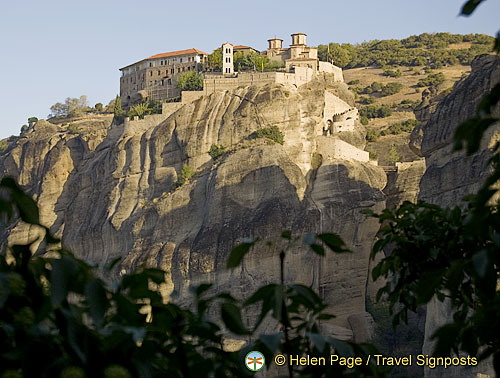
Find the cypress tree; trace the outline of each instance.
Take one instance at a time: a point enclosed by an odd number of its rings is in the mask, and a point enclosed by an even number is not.
[[[123,116],[124,112],[121,105],[121,100],[119,96],[120,95],[117,95],[115,100],[114,107],[114,115],[115,117],[119,117]]]

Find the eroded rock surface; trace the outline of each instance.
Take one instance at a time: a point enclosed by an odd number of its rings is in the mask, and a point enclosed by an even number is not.
[[[183,298],[189,285],[211,281],[216,291],[228,291],[237,296],[246,297],[260,285],[279,280],[279,260],[277,249],[261,246],[250,253],[241,267],[231,271],[224,269],[230,249],[245,237],[258,237],[279,243],[282,230],[290,230],[297,235],[307,232],[337,232],[353,250],[353,254],[331,255],[321,261],[304,247],[298,246],[290,251],[286,263],[286,276],[289,281],[301,282],[318,290],[338,316],[329,328],[344,335],[352,335],[352,324],[362,330],[364,339],[370,331],[358,321],[348,320],[351,314],[365,314],[365,293],[369,270],[369,251],[379,224],[361,214],[364,209],[382,210],[386,206],[382,191],[387,181],[382,169],[355,159],[343,160],[330,156],[318,160],[320,149],[329,144],[318,142],[318,132],[324,119],[325,91],[341,97],[348,104],[353,101],[345,85],[322,79],[299,88],[277,84],[260,87],[247,87],[203,97],[182,107],[158,125],[146,120],[128,122],[126,127],[101,120],[87,120],[76,129],[41,121],[6,154],[0,158],[0,174],[14,176],[39,202],[42,212],[42,221],[61,237],[63,245],[78,256],[102,266],[119,256],[124,257],[116,272],[132,270],[142,265],[160,267],[171,273],[170,288]],[[252,137],[257,129],[277,125],[284,134],[284,145]],[[197,172],[188,182],[176,188],[175,184],[185,163]],[[343,138],[362,147],[365,130],[360,125]],[[212,144],[226,146],[226,151],[215,163],[208,153]],[[18,226],[10,235],[10,243],[28,237],[29,230]],[[248,313],[249,322],[257,314]]]
[[[420,192],[418,198],[442,206],[454,206],[462,203],[463,196],[477,192],[489,173],[488,162],[492,152],[488,149],[497,139],[498,125],[491,127],[484,139],[480,150],[472,156],[467,156],[462,152],[453,152],[454,132],[461,123],[474,116],[477,106],[483,97],[496,83],[500,82],[500,58],[492,55],[483,55],[473,61],[470,76],[456,84],[452,92],[437,105],[434,112],[428,117],[428,121],[420,129],[413,132],[412,139],[419,141],[413,145],[419,145],[420,154],[425,157],[426,167],[425,173],[420,182]],[[427,307],[426,328],[426,338],[423,348],[423,353],[431,354],[435,343],[429,339],[438,327],[448,321],[450,312],[446,305],[433,300]],[[491,367],[486,364],[477,369],[461,369],[457,368],[439,369],[425,369],[425,377],[475,377],[478,372],[492,374]],[[499,108],[495,114],[500,115]]]

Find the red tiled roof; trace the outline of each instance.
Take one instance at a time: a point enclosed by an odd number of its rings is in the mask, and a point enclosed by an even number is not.
[[[191,48],[191,49],[182,50],[164,53],[157,54],[141,60],[123,67],[119,69],[121,70],[134,65],[141,62],[152,59],[163,58],[191,54],[195,54],[195,53],[199,54],[210,55],[198,49]]]
[[[191,49],[176,51],[164,53],[157,54],[149,57],[150,58],[146,58],[146,60],[150,59],[163,58],[184,55],[197,53],[199,54],[210,55],[202,51],[192,48]]]
[[[240,50],[245,50],[249,49],[254,51],[256,52],[260,52],[254,48],[250,46],[241,45],[237,45],[233,47],[233,50],[236,52]]]

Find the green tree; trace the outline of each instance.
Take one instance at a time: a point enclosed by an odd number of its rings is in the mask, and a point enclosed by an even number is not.
[[[117,95],[114,101],[113,109],[114,111],[114,115],[115,119],[120,120],[122,119],[125,112],[122,108],[121,100],[120,96]]]
[[[176,85],[179,90],[184,91],[194,91],[203,90],[203,76],[195,71],[189,71],[181,74],[177,79]]]
[[[360,117],[373,118],[384,118],[389,116],[392,115],[393,110],[392,109],[389,105],[385,104],[379,106],[377,105],[370,105],[362,107],[359,112],[360,113]]]
[[[330,47],[330,51],[328,57],[330,62],[335,65],[342,68],[346,66],[350,61],[351,58],[349,52],[338,44],[334,43],[330,43],[329,45]]]
[[[375,129],[369,128],[366,132],[366,137],[365,137],[368,142],[375,142],[379,139],[380,135],[380,133],[379,131]]]
[[[270,126],[272,127],[268,127],[257,130],[256,135],[257,138],[266,138],[271,140],[282,145],[284,144],[284,136],[283,134],[277,126]]]
[[[215,71],[221,71],[222,69],[222,48],[218,48],[213,51],[213,53],[208,56],[208,65],[210,70]]]
[[[381,83],[377,82],[372,82],[372,84],[370,86],[372,91],[375,92],[380,92],[382,90],[383,86]]]
[[[399,93],[403,87],[404,86],[400,83],[395,82],[391,83],[387,83],[389,84],[383,86],[381,90],[381,96],[383,97],[388,96]]]
[[[388,133],[395,135],[402,134],[400,133],[407,132],[411,132],[418,123],[418,121],[414,119],[409,119],[402,122],[393,124],[388,127],[387,129]]]
[[[33,126],[37,121],[38,123],[38,118],[36,117],[29,117],[28,120],[28,124],[30,127]]]
[[[65,104],[58,102],[53,105],[50,108],[51,113],[50,113],[49,117],[60,117],[67,116],[68,114],[68,108]]]
[[[351,58],[351,53],[352,49],[345,48],[337,43],[329,43],[329,45],[318,45],[318,55],[320,60],[330,62],[335,65],[340,67],[344,67],[350,62]],[[354,48],[351,44],[350,47]]]
[[[188,182],[189,180],[194,174],[195,173],[192,167],[187,164],[183,164],[183,166],[179,174],[178,173],[178,177],[176,185],[177,187],[182,185]]]
[[[433,86],[437,86],[441,84],[445,81],[445,77],[443,73],[439,72],[440,73],[431,73],[425,78],[420,80],[417,84],[418,87]]]
[[[217,146],[219,145],[212,144],[210,148],[209,152],[208,152],[212,159],[215,160],[223,154],[225,150],[225,148],[223,145]]]
[[[234,66],[234,70],[237,71],[244,70],[244,69],[246,65],[246,59],[245,55],[241,52],[235,52],[233,58]]]
[[[82,114],[90,109],[87,102],[87,98],[84,94],[78,98],[73,98],[67,97],[64,103],[59,102],[50,107],[52,117],[60,117],[77,116]]]
[[[72,116],[79,115],[83,114],[84,112],[89,110],[89,108],[87,100],[87,96],[83,95],[78,98],[74,98],[66,99],[66,104],[68,104],[68,115]]]
[[[97,112],[102,112],[103,110],[103,104],[101,103],[96,103],[94,107]]]
[[[151,110],[152,110],[149,106],[149,102],[143,102],[139,104],[130,108],[128,114],[127,114],[129,118],[131,118],[135,116],[137,116],[142,119],[146,114],[150,114]]]
[[[393,70],[389,69],[385,69],[383,73],[384,76],[392,77],[397,78],[401,77],[402,74],[400,70],[399,69]]]
[[[358,102],[364,105],[369,105],[375,103],[375,98],[371,96],[362,96],[364,97],[360,97]]]
[[[327,50],[328,52],[328,46],[323,44],[319,44],[318,47],[318,57],[320,61],[328,61]]]
[[[252,67],[252,69],[254,69],[258,71],[262,71],[268,67],[269,63],[269,58],[266,56],[261,55],[253,51],[247,55],[247,59]]]
[[[399,155],[396,148],[394,144],[392,144],[390,149],[388,153],[388,158],[390,162],[394,163],[399,161]]]

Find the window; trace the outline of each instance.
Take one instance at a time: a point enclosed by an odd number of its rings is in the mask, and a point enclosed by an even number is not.
[[[174,74],[174,68],[171,69],[171,74]]]
[[[150,76],[152,76],[153,75],[153,71],[150,71]]]
[[[168,85],[171,85],[172,84],[171,79],[168,79]]]
[[[152,67],[152,62],[150,62],[149,65],[149,67]]]
[[[182,63],[182,58],[180,58],[180,63]]]
[[[179,69],[178,67],[178,73],[182,72],[181,71],[180,67]]]
[[[189,66],[187,68],[189,72],[191,69],[191,67]]]
[[[158,75],[161,75],[161,71],[159,69],[158,71]]]

